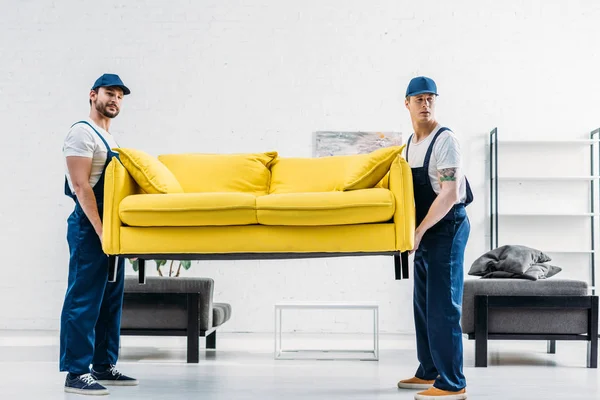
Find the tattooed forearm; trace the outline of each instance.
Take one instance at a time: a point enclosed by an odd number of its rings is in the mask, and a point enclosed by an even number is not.
[[[456,181],[456,168],[448,168],[444,169],[438,170],[440,177],[440,182],[452,181]]]

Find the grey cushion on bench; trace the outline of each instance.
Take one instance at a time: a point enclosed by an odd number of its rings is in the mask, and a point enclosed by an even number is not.
[[[221,325],[231,318],[231,305],[223,303],[213,303],[214,281],[210,278],[182,277],[173,278],[165,277],[146,277],[146,284],[139,284],[137,276],[126,276],[125,283],[125,293],[150,293],[158,295],[165,293],[199,293],[199,331],[206,331]],[[153,302],[152,307],[140,302],[128,301],[122,315],[121,327],[125,329],[187,329],[187,314],[185,302],[165,296],[158,301]]]
[[[229,320],[231,316],[231,305],[224,303],[213,303],[213,325],[216,327],[221,325],[225,322]]]
[[[475,295],[526,296],[564,296],[568,295],[581,296],[588,296],[588,285],[585,281],[552,279],[533,281],[518,279],[465,279],[464,286],[463,304],[461,325],[464,333],[474,333],[474,317],[475,313],[474,302]],[[488,324],[489,333],[536,334],[544,333],[561,334],[582,334],[587,333],[587,310],[526,309],[493,309],[489,309]]]

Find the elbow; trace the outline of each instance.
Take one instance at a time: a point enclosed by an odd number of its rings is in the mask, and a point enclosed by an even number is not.
[[[458,202],[459,198],[459,193],[454,191],[453,190],[451,197],[452,204],[454,204]]]
[[[73,189],[76,195],[80,195],[86,188],[86,186],[89,186],[89,182],[72,181]]]

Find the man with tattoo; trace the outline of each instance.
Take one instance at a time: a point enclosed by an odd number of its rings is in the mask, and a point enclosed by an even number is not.
[[[416,400],[435,399],[458,400],[467,398],[466,389],[466,380],[463,374],[463,356],[461,320],[464,275],[463,268],[464,253],[470,230],[470,225],[465,208],[474,199],[469,184],[461,169],[462,157],[459,143],[454,133],[436,121],[435,114],[437,87],[432,79],[425,77],[416,77],[410,81],[406,92],[405,105],[410,114],[414,131],[407,143],[405,157],[412,169],[416,214],[416,228],[414,240],[414,289],[413,297],[417,350],[419,364],[414,377],[399,381],[397,387],[407,389],[425,389],[414,396]]]

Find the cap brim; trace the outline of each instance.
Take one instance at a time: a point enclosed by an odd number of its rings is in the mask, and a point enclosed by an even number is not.
[[[123,90],[123,94],[125,95],[129,95],[131,92],[126,86],[122,85],[117,85],[119,86],[115,86],[121,88]]]
[[[433,94],[437,96],[438,96],[438,93],[427,90],[421,90],[423,91],[419,91],[412,93],[407,94],[406,97],[416,96],[416,95],[428,93],[429,94]]]
[[[100,87],[116,87],[120,88],[123,92],[124,95],[129,95],[131,92],[126,86],[122,85],[112,85],[104,86],[100,85],[102,86],[96,86],[91,88],[91,90],[94,90]]]

